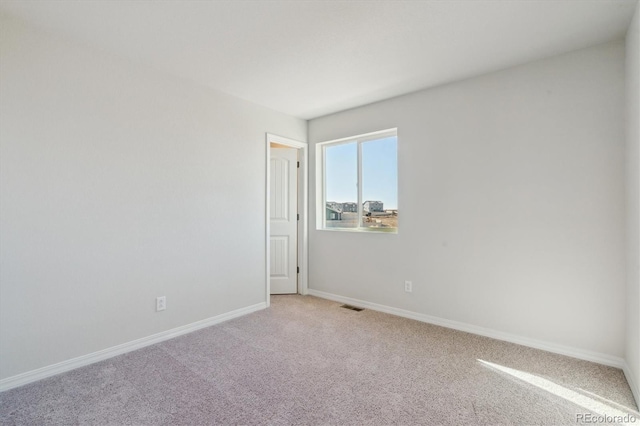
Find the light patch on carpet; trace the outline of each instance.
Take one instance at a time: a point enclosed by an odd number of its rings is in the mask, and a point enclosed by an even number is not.
[[[593,394],[594,398],[557,384],[549,380],[536,375],[504,366],[479,359],[477,361],[482,365],[486,367],[506,374],[566,400],[606,418],[624,419],[616,423],[627,425],[636,424],[640,419],[640,413],[625,408],[620,405],[611,402],[605,403],[606,399]],[[582,390],[583,392],[590,393],[586,391]]]

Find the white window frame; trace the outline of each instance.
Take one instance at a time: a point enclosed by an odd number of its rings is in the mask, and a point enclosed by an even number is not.
[[[398,228],[384,228],[362,227],[363,214],[362,177],[363,172],[362,161],[362,144],[374,140],[382,139],[388,137],[395,136],[398,144],[398,139],[397,128],[383,130],[339,139],[316,143],[316,229],[324,231],[353,232],[369,232],[390,234],[398,234]],[[326,161],[326,147],[333,146],[349,143],[357,143],[357,199],[358,227],[354,228],[330,228],[326,227],[326,173],[325,167]]]

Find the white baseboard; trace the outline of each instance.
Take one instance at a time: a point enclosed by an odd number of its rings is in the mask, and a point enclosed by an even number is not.
[[[365,301],[342,296],[313,289],[308,289],[308,294],[322,298],[382,312],[419,321],[504,341],[572,357],[622,369],[626,362],[622,358],[600,353],[570,347],[520,336],[470,324],[437,317]]]
[[[148,346],[207,327],[266,308],[266,301],[257,304],[236,310],[162,332],[119,345],[68,360],[0,380],[0,392],[4,391],[49,377],[84,366],[110,358]]]
[[[640,391],[639,384],[636,380],[627,362],[625,361],[622,369],[636,401],[636,405],[640,408]]]

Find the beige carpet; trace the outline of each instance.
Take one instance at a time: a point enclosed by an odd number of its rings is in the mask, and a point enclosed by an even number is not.
[[[529,425],[584,424],[595,419],[616,423],[626,418],[630,424],[640,424],[637,409],[621,370],[367,310],[359,312],[340,308],[340,304],[312,297],[274,296],[271,308],[131,353],[0,394],[0,424],[5,425],[129,425],[209,425],[262,424],[285,425]]]

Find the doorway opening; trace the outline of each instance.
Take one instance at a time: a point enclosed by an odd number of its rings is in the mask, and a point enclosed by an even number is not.
[[[308,147],[306,143],[267,133],[266,138],[266,192],[265,211],[266,233],[265,238],[266,260],[265,298],[267,306],[270,306],[270,294],[307,294],[308,288],[308,197],[307,193],[308,181]]]

